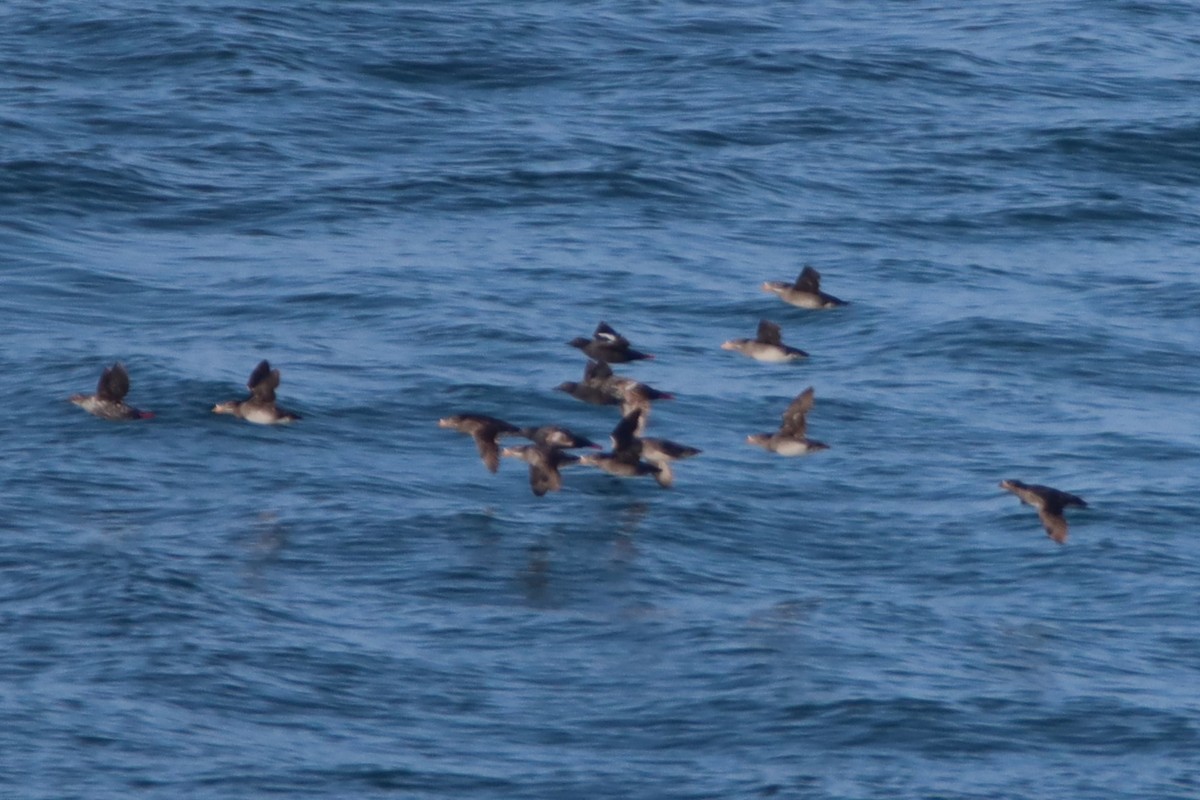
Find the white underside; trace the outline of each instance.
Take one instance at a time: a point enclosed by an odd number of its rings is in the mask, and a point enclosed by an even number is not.
[[[791,353],[775,348],[764,348],[760,350],[754,350],[746,354],[758,361],[773,363],[780,363],[794,361],[804,357],[796,353]]]
[[[811,294],[794,292],[782,292],[779,296],[790,304],[797,307],[809,309],[821,309],[825,307],[824,302],[817,296]]]
[[[274,412],[265,409],[253,408],[248,410],[244,410],[242,415],[245,420],[257,424],[286,424],[292,421],[290,418],[285,417],[281,418],[276,416]]]
[[[787,440],[776,443],[774,450],[777,454],[785,456],[797,456],[806,455],[814,451],[817,448],[812,448],[807,441]]]

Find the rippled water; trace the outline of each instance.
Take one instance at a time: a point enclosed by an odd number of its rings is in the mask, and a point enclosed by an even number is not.
[[[1200,125],[1196,113],[1200,10],[1176,2],[894,3],[541,2],[202,4],[14,0],[0,10],[0,361],[10,389],[0,417],[0,781],[14,797],[406,797],[1191,798],[1200,795],[1200,627],[1197,623],[1200,334]],[[483,411],[523,424],[557,421],[602,441],[617,417],[552,390],[583,372],[583,358],[564,343],[604,319],[658,358],[618,369],[678,396],[655,407],[650,432],[705,449],[678,467],[674,490],[572,469],[561,493],[535,499],[519,462],[488,475],[468,438],[435,427],[449,411]],[[235,397],[260,358],[282,369],[280,404],[305,416],[292,428],[265,428],[210,414],[212,403]],[[783,459],[746,445],[808,384],[817,389],[808,432],[832,448],[806,459]],[[117,359],[130,367],[132,404],[157,412],[148,422],[107,424],[65,402]],[[1047,540],[1034,513],[996,486],[1003,477],[1053,485],[1086,497],[1064,547]],[[758,290],[762,280],[792,278],[808,262],[850,307],[824,313],[792,309]],[[767,317],[812,358],[797,365],[764,365],[718,349]]]

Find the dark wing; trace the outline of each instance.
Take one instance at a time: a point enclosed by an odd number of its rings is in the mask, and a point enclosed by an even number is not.
[[[661,391],[641,382],[633,382],[623,386],[623,399],[630,404],[647,404],[652,401],[663,400],[674,400],[674,395],[668,392]]]
[[[280,382],[280,373],[278,369],[272,370],[267,360],[263,360],[256,367],[248,380],[247,385],[255,399],[264,402],[275,402],[275,390]]]
[[[558,448],[595,448],[599,446],[586,437],[576,434],[568,429],[556,426],[550,426],[543,436],[543,444]]]
[[[688,446],[669,440],[657,438],[643,440],[643,450],[648,443],[656,450],[657,454],[670,459],[682,459],[696,456],[702,452],[700,449]]]
[[[254,397],[264,402],[274,402],[276,398],[275,390],[278,386],[280,382],[280,370],[274,369],[261,381],[251,390]]]
[[[605,343],[623,346],[627,346],[630,343],[605,322],[601,321],[593,333],[593,339]]]
[[[805,266],[795,282],[794,289],[805,292],[815,293],[819,293],[820,277],[819,272],[810,266]]]
[[[266,360],[262,360],[255,368],[252,372],[247,382],[247,387],[253,391],[255,387],[269,375],[271,371],[270,363]]]
[[[1047,509],[1051,510],[1055,513],[1061,513],[1064,508],[1068,506],[1075,506],[1083,508],[1087,508],[1087,503],[1081,498],[1073,494],[1056,489],[1048,488],[1046,494],[1044,495]]]
[[[530,481],[531,489],[536,496],[542,496],[548,491],[559,491],[562,486],[562,479],[558,469],[560,464],[573,462],[579,459],[554,447],[535,446],[535,453],[530,460]]]
[[[1068,532],[1068,525],[1064,517],[1059,513],[1055,513],[1044,507],[1038,509],[1039,517],[1049,537],[1056,542],[1061,544],[1067,540]]]
[[[589,439],[588,437],[576,434],[572,434],[573,437],[571,446],[574,448],[582,448],[599,449],[600,445]]]
[[[578,383],[580,384],[569,384],[569,388],[563,389],[574,397],[586,403],[598,405],[618,405],[622,402],[609,390],[602,384]]]
[[[757,330],[756,337],[756,341],[764,344],[777,345],[781,345],[781,330],[780,326],[765,319],[760,321]]]
[[[780,432],[795,436],[803,436],[806,431],[806,415],[812,407],[814,400],[814,387],[808,387],[793,400],[782,415],[782,423],[780,427]]]
[[[589,360],[584,371],[584,382],[601,382],[609,379],[613,377],[613,373],[611,368],[607,363],[600,361]]]
[[[517,426],[502,419],[485,415],[472,415],[489,429],[488,433],[494,439],[501,434],[520,434],[521,430]]]
[[[499,462],[499,450],[496,438],[496,430],[487,428],[476,431],[473,435],[479,454],[488,470],[493,473],[498,472]]]
[[[120,402],[128,393],[130,386],[128,373],[123,365],[118,362],[103,371],[97,386],[97,397],[102,400],[112,402]]]
[[[1086,502],[1077,496],[1051,487],[1040,485],[1033,485],[1024,487],[1025,492],[1028,497],[1023,497],[1029,504],[1046,510],[1048,514],[1061,515],[1066,506],[1088,507]]]
[[[550,472],[532,463],[529,468],[529,475],[531,490],[534,495],[539,497],[543,496],[549,491],[557,491],[561,486],[561,476],[556,472]]]
[[[530,463],[529,472],[530,486],[534,495],[541,497],[549,491],[558,491],[561,487],[561,476],[556,469],[542,463]]]
[[[549,448],[547,452],[547,458],[550,464],[556,469],[562,466],[576,463],[581,459],[577,456],[566,452],[558,448]]]
[[[631,454],[635,461],[640,455],[640,447],[635,435],[641,416],[641,409],[636,409],[626,414],[614,428],[611,435],[614,456],[625,458]]]

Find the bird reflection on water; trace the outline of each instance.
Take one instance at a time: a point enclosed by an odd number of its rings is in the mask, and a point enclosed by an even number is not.
[[[559,604],[552,590],[552,555],[554,549],[549,539],[542,539],[530,545],[527,550],[527,560],[516,577],[526,602],[530,607],[543,609],[555,607]],[[649,510],[649,504],[641,501],[634,501],[626,504],[610,518],[616,524],[611,533],[613,550],[612,563],[626,565],[633,561],[639,553],[633,539]],[[578,530],[563,530],[560,537],[565,540],[581,535]]]
[[[244,576],[248,585],[257,591],[263,589],[263,575],[266,567],[277,561],[288,540],[288,529],[280,520],[276,512],[270,511],[260,511],[253,517],[251,528],[254,534],[248,545],[249,557],[245,566]]]

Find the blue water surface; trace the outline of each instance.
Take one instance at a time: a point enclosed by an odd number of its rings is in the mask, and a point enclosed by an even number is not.
[[[1200,379],[1200,8],[1170,0],[904,3],[661,0],[214,3],[9,1],[0,10],[0,350],[8,392],[0,416],[0,795],[24,798],[988,798],[1195,798],[1200,796],[1200,413],[1194,400]],[[575,467],[559,493],[534,498],[521,462],[487,473],[468,438],[436,426],[445,414],[474,410],[525,425],[558,422],[603,442],[618,416],[553,390],[583,373],[584,357],[565,343],[605,320],[657,358],[617,369],[677,396],[654,407],[648,432],[702,448],[668,490]],[[242,396],[249,371],[264,357],[283,372],[278,402],[305,417],[293,427],[264,428],[209,413],[213,403]],[[808,385],[817,391],[808,433],[832,447],[805,459],[786,459],[747,445]],[[1055,486],[1087,498],[1063,546],[1046,538],[1035,513],[996,485],[1005,477]],[[119,359],[133,377],[129,401],[157,416],[126,425],[96,419],[67,402]],[[719,349],[768,318],[812,357],[798,364],[762,364]],[[794,308],[759,290],[763,280],[792,280],[806,263],[850,306],[821,313]]]

